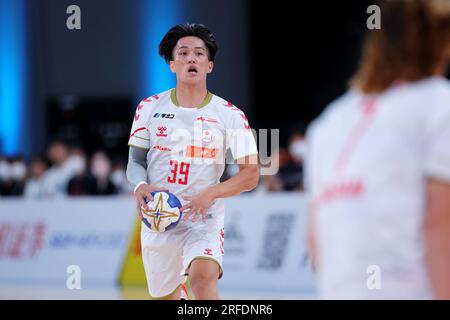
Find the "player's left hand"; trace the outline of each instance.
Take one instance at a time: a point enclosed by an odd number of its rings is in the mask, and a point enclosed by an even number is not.
[[[212,193],[207,189],[194,196],[182,196],[183,199],[189,201],[179,210],[185,214],[184,215],[183,221],[186,221],[192,218],[192,222],[196,222],[198,219],[198,215],[201,214],[202,220],[204,222],[206,222],[206,213],[209,208],[213,205],[215,198]]]

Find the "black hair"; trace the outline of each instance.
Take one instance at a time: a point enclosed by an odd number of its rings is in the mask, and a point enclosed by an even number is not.
[[[192,36],[200,38],[205,44],[208,50],[209,58],[210,61],[214,62],[215,57],[219,47],[214,35],[207,27],[202,24],[191,24],[187,23],[185,24],[179,24],[171,28],[166,34],[161,41],[159,45],[159,55],[164,58],[167,63],[173,60],[173,50],[177,43],[179,39],[188,36]]]

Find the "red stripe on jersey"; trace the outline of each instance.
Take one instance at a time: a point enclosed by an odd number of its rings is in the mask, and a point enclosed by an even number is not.
[[[141,128],[139,128],[134,131],[130,136],[129,138],[130,140],[132,136],[133,137],[137,132],[144,130],[147,130],[147,128],[143,127]]]
[[[159,98],[160,97],[156,94],[154,95],[150,96],[152,97],[145,98],[144,97],[143,102],[151,102],[155,100],[158,100]]]
[[[336,170],[341,171],[348,162],[352,153],[362,138],[362,137],[367,130],[373,119],[374,113],[376,109],[376,99],[369,99],[363,102],[362,111],[362,117],[355,127],[353,129],[340,155],[336,164]]]

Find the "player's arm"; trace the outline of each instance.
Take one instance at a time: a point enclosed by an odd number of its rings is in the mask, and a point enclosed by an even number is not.
[[[141,206],[148,210],[145,200],[146,196],[150,200],[152,200],[151,192],[164,189],[154,187],[147,182],[147,154],[150,147],[150,134],[148,130],[149,120],[148,122],[150,106],[148,98],[139,103],[134,118],[128,143],[130,147],[129,152],[129,158],[126,173],[128,181],[133,187],[139,214]]]
[[[259,173],[258,156],[255,154],[238,159],[237,163],[239,166],[239,172],[228,180],[209,187],[193,197],[185,196],[183,198],[190,202],[181,208],[181,211],[190,209],[185,215],[184,219],[187,220],[193,215],[193,221],[197,221],[197,214],[200,213],[204,222],[206,219],[206,212],[216,199],[230,197],[253,189],[258,185],[259,179]]]
[[[130,182],[134,189],[134,193],[136,201],[138,208],[143,207],[148,209],[145,200],[146,197],[152,200],[151,192],[158,190],[165,190],[167,189],[158,188],[152,185],[147,183],[147,163],[146,159],[147,155],[147,150],[138,148],[133,146],[130,146],[128,163],[126,173],[128,181]]]
[[[433,179],[430,179],[427,183],[427,209],[425,221],[426,260],[433,290],[436,299],[450,299],[450,207],[450,184]]]
[[[147,170],[146,172],[147,163],[146,158],[147,150],[141,149],[130,145],[129,152],[129,156],[126,173],[128,181],[132,185],[134,189],[138,188],[141,185],[147,183]]]
[[[212,186],[210,191],[215,198],[224,198],[233,196],[244,192],[253,190],[258,184],[259,180],[259,174],[258,155],[252,155],[250,156],[244,157],[237,160],[237,163],[239,167],[239,172],[235,175],[229,179],[223,182],[216,185]]]

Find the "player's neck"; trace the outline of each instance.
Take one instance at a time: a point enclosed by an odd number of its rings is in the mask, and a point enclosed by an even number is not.
[[[208,91],[205,84],[201,85],[190,85],[182,84],[178,83],[175,90],[176,96],[179,106],[184,107],[191,107],[193,108],[201,106],[204,102],[204,101],[208,94]]]

